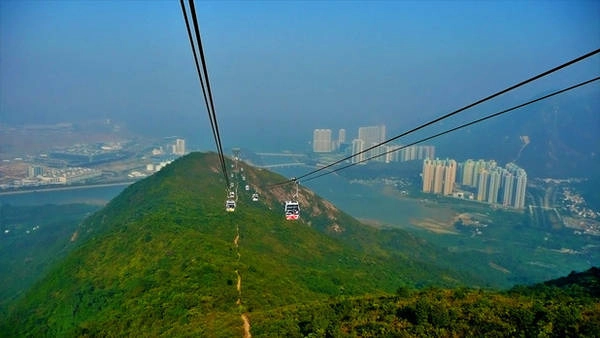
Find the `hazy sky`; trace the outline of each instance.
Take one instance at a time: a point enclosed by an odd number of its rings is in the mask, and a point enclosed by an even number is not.
[[[387,124],[389,131],[401,132],[423,121],[450,111],[573,58],[600,47],[600,1],[554,1],[410,2],[406,1],[364,2],[321,1],[211,2],[197,2],[198,14],[224,147],[260,144],[253,135],[268,136],[269,142],[286,146],[309,140],[313,128],[347,128],[351,137],[359,125]],[[0,1],[0,123],[48,123],[104,118],[123,121],[131,128],[161,136],[177,134],[210,147],[212,139],[180,7],[178,1]],[[505,98],[504,102],[513,105],[544,91],[560,88],[600,74],[600,56],[590,60]]]

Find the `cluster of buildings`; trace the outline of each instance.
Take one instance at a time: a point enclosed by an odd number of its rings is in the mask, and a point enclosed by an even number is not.
[[[164,147],[162,146],[155,148],[151,151],[153,156],[157,156],[166,155],[165,148],[170,150],[170,154],[174,155],[181,156],[185,155],[186,153],[185,139],[183,139],[177,138],[174,143],[167,143]]]
[[[571,214],[584,218],[596,219],[600,219],[600,212],[595,211],[587,207],[585,199],[579,194],[572,190],[567,187],[563,188],[563,202]]]
[[[129,154],[125,151],[120,143],[111,143],[107,144],[99,143],[94,144],[75,144],[65,149],[53,151],[48,154],[43,154],[40,156],[44,163],[49,166],[56,167],[66,166],[77,167],[103,164],[119,160],[126,158]]]
[[[47,167],[36,165],[30,165],[27,170],[27,175],[25,178],[14,180],[9,184],[3,184],[0,188],[5,189],[11,189],[29,187],[35,187],[49,185],[63,185],[83,182],[101,176],[102,174],[101,170],[79,167],[71,167],[60,169]]]
[[[349,143],[346,142],[346,130],[340,128],[335,139],[331,129],[315,129],[313,132],[313,152],[318,153],[330,153],[336,151],[356,155],[351,158],[351,163],[365,163],[369,160],[388,163],[393,162],[400,162],[416,160],[421,160],[435,157],[435,147],[429,145],[404,147],[397,144],[388,144],[376,147],[374,147],[386,140],[386,128],[385,125],[373,126],[359,127],[358,132],[358,137],[354,139]],[[374,148],[362,153],[365,149]]]
[[[186,151],[185,139],[169,137],[157,148],[152,148],[151,164],[146,161],[148,157],[144,156],[131,164],[128,169],[115,172],[111,164],[121,159],[132,159],[133,152],[119,143],[76,144],[62,150],[52,152],[48,154],[42,154],[38,157],[30,159],[30,164],[25,167],[19,167],[17,171],[12,171],[0,181],[0,190],[14,190],[52,185],[61,185],[80,184],[107,181],[138,179],[160,170],[171,162],[175,157],[185,155]],[[103,168],[109,170],[110,174],[103,177]]]
[[[423,181],[423,192],[446,195],[464,198],[466,196],[471,199],[517,209],[523,209],[525,205],[525,200],[527,177],[525,170],[510,162],[503,168],[497,165],[496,161],[489,161],[481,160],[475,161],[470,159],[464,162],[458,163],[452,159],[439,160],[425,159],[423,163],[422,177]]]

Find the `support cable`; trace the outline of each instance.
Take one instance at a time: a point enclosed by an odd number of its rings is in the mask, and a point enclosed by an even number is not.
[[[202,65],[202,72],[201,72],[197,53],[192,35],[184,1],[180,0],[180,4],[182,9],[188,35],[194,58],[196,68],[201,85],[204,98],[217,150],[222,171],[225,178],[227,189],[230,187],[230,183],[221,140],[214,106],[214,102],[210,85],[206,63],[200,35],[198,21],[193,0],[189,0],[190,9],[198,51]]]
[[[590,52],[569,61],[544,72],[495,93],[463,107],[452,112],[444,115],[421,125],[405,132],[392,138],[370,147],[350,156],[341,159],[332,163],[309,172],[296,178],[298,180],[312,175],[350,159],[356,156],[367,152],[397,139],[413,133],[419,130],[457,114],[463,111],[478,105],[529,83],[537,80],[564,68],[588,58],[596,54],[600,53],[600,49],[595,50]],[[284,183],[289,183],[293,180],[289,180]]]
[[[326,175],[332,174],[338,171],[343,170],[358,164],[386,155],[423,142],[449,133],[484,121],[504,114],[537,102],[574,89],[591,83],[600,80],[600,76],[554,92],[518,105],[472,121],[447,130],[433,135],[419,140],[398,148],[379,154],[370,157],[354,163],[349,164],[304,180],[304,182],[310,181]]]

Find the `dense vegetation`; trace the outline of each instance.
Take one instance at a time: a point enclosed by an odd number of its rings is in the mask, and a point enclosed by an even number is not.
[[[188,154],[154,175],[129,187],[102,210],[89,217],[78,230],[84,240],[41,281],[28,294],[10,308],[10,313],[0,320],[0,331],[10,336],[238,336],[242,334],[240,314],[246,314],[251,321],[254,336],[327,334],[379,335],[389,333],[428,334],[469,333],[464,327],[496,319],[491,314],[505,320],[503,309],[491,304],[486,313],[490,313],[489,318],[469,319],[480,314],[453,308],[482,302],[495,303],[495,297],[512,305],[511,296],[472,290],[427,289],[426,291],[414,291],[415,287],[456,287],[461,285],[487,285],[486,280],[452,268],[453,255],[399,230],[381,230],[364,226],[311,192],[301,188],[300,202],[303,205],[301,222],[287,222],[283,219],[281,201],[291,195],[291,186],[272,186],[284,178],[262,170],[236,169],[234,181],[242,185],[245,178],[253,190],[238,189],[238,209],[233,213],[224,212],[224,183],[214,154]],[[586,324],[594,316],[588,315],[588,307],[598,302],[581,300],[583,308],[576,308]],[[439,321],[430,322],[427,311],[443,310]],[[461,331],[446,324],[464,317]],[[250,195],[255,190],[260,191],[261,201],[251,202]],[[587,333],[588,325],[576,332]],[[521,309],[526,312],[533,308],[525,306]]]
[[[16,206],[5,204],[0,204],[0,286],[0,312],[5,310],[8,303],[15,299],[25,291],[48,270],[49,266],[65,257],[67,253],[75,247],[71,240],[82,219],[99,208],[98,206],[82,204],[54,205],[26,206]]]
[[[253,315],[253,334],[258,336],[319,337],[359,336],[364,337],[446,337],[450,336],[469,337],[596,337],[600,331],[600,269],[593,268],[583,274],[571,274],[568,278],[528,287],[516,287],[506,292],[490,291],[461,288],[449,289],[428,288],[420,291],[399,288],[396,295],[391,296],[344,298],[326,302],[296,305]]]

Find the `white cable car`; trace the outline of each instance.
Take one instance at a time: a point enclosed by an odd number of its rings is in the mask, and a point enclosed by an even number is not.
[[[230,199],[234,199],[235,197],[235,193],[234,191],[230,191],[228,197]]]
[[[245,185],[245,190],[248,191],[250,190],[250,186],[249,185]]]
[[[226,202],[225,208],[227,212],[234,212],[235,210],[236,204],[234,200],[230,199],[229,198]]]
[[[297,202],[298,196],[299,186],[298,182],[294,177],[293,180],[295,182],[296,186],[296,191],[294,195],[293,196],[291,201],[286,201],[285,204],[284,211],[286,219],[287,220],[298,220],[300,214],[300,210],[298,200]]]
[[[258,193],[253,193],[252,197],[252,201],[256,202],[257,200],[258,202],[259,196],[258,198]]]
[[[300,213],[299,203],[296,201],[286,201],[285,204],[285,208],[284,208],[286,220],[298,220]]]

